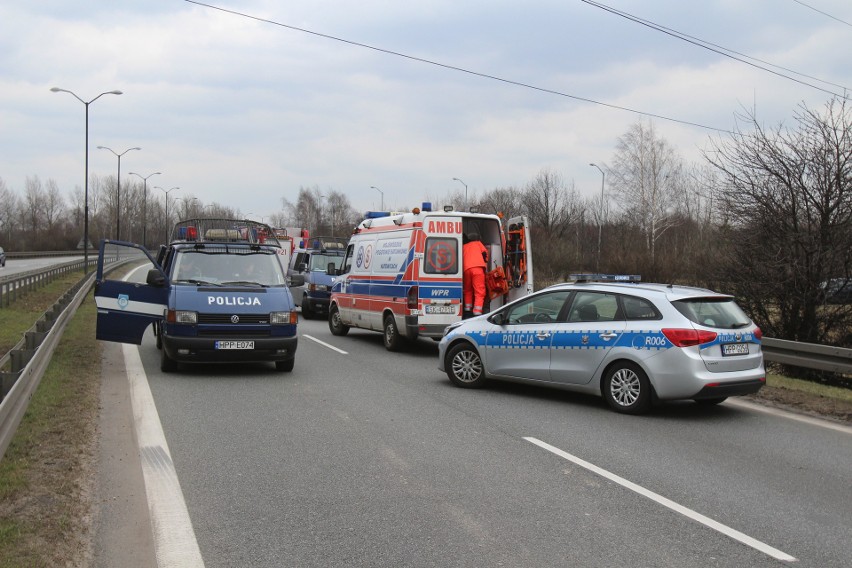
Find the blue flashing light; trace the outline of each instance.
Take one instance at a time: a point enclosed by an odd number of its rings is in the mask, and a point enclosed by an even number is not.
[[[367,211],[365,215],[365,219],[372,219],[390,216],[390,212],[384,211]]]
[[[432,203],[430,202],[423,202],[422,205],[421,210],[424,212],[431,212],[432,210]]]

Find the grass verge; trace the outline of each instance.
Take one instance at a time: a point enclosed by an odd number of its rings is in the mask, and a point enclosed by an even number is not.
[[[90,554],[90,492],[94,475],[93,469],[100,387],[101,349],[95,338],[96,312],[93,297],[89,294],[68,325],[53,355],[52,360],[0,465],[0,568],[86,565]],[[28,328],[43,311],[39,305],[22,325]]]

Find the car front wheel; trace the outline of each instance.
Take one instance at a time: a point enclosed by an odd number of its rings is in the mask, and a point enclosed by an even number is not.
[[[617,412],[628,414],[640,414],[648,411],[650,407],[652,398],[651,386],[646,374],[639,366],[629,362],[619,362],[612,366],[606,373],[603,384],[603,396],[611,408]]]
[[[445,369],[450,380],[457,386],[465,388],[480,388],[484,386],[486,381],[483,364],[480,356],[477,350],[468,344],[463,343],[455,346],[450,349],[446,356],[445,363]]]

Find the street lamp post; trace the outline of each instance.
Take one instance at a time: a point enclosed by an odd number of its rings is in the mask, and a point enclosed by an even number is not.
[[[181,188],[177,187],[173,187],[168,190],[158,186],[154,186],[154,188],[159,189],[164,192],[166,196],[165,201],[165,224],[166,238],[164,242],[168,244],[169,220],[169,200],[170,202],[169,193],[174,190]]]
[[[605,173],[599,166],[594,163],[588,164],[598,169],[602,175],[601,192],[601,197],[599,213],[599,228],[597,252],[596,268],[596,272],[600,272],[601,247],[603,215],[604,207],[604,195]]]
[[[84,273],[88,274],[89,223],[88,199],[88,127],[89,105],[102,96],[106,94],[110,94],[119,95],[124,94],[119,90],[115,90],[102,93],[86,102],[73,92],[69,90],[53,87],[50,92],[65,92],[70,94],[85,105],[85,180],[84,203]]]
[[[124,154],[132,150],[142,150],[138,147],[129,148],[123,152],[117,153],[109,147],[102,146],[98,146],[97,149],[106,149],[113,153],[118,159],[117,187],[116,204],[116,240],[120,240],[120,182],[121,158]]]
[[[458,181],[464,185],[465,189],[465,206],[464,210],[466,211],[469,209],[468,198],[468,187],[466,183],[460,179],[454,177],[453,179],[454,181]]]
[[[371,188],[377,190],[381,195],[381,202],[380,211],[383,211],[384,209],[383,198],[383,191],[377,187],[375,186],[371,186]]]
[[[147,176],[143,176],[137,173],[129,172],[129,175],[135,175],[143,180],[143,236],[142,240],[143,248],[147,249],[147,179],[155,175],[160,175],[162,172],[156,172],[152,173]]]

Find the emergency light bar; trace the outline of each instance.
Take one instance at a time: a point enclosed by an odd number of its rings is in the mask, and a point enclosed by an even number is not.
[[[569,279],[576,282],[619,282],[636,283],[641,282],[641,275],[606,274],[592,273],[569,274]]]

